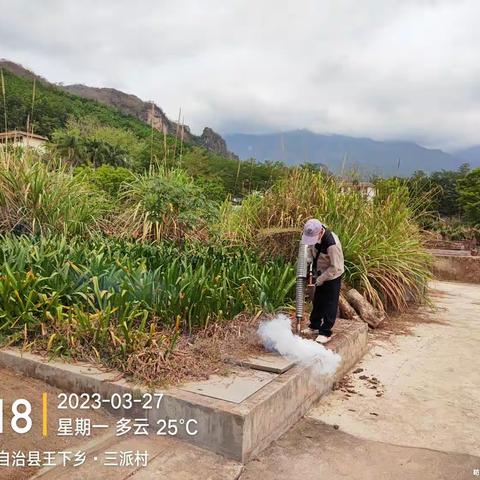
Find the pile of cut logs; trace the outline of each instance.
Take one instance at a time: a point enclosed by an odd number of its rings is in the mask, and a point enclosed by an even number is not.
[[[352,320],[362,320],[368,324],[371,328],[376,328],[385,317],[385,312],[374,308],[372,304],[366,300],[360,292],[353,288],[348,288],[341,291],[339,302],[340,317]]]

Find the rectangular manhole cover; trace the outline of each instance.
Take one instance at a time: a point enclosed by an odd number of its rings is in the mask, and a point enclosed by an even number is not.
[[[179,387],[182,390],[207,396],[235,403],[240,403],[270,382],[278,375],[264,371],[237,368],[233,370],[229,376],[225,376],[213,375],[207,380],[196,382],[191,382]]]
[[[268,353],[260,355],[249,357],[246,359],[236,361],[236,363],[242,366],[248,367],[253,369],[276,373],[284,373],[295,365],[294,361],[286,358],[274,353]]]

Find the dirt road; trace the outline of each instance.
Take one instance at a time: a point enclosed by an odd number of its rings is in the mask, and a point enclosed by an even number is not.
[[[440,282],[433,284],[433,298],[438,309],[434,312],[424,313],[408,334],[387,338],[378,334],[374,341],[374,346],[343,386],[322,399],[320,405],[312,410],[307,417],[246,467],[240,480],[301,478],[305,480],[324,478],[334,479],[473,479],[475,470],[480,468],[480,285]]]
[[[58,436],[53,433],[58,429],[59,418],[64,417],[75,418],[71,411],[60,411],[53,407],[58,403],[57,397],[61,391],[38,380],[22,376],[1,367],[0,372],[0,397],[3,401],[4,428],[0,436],[0,451],[17,452],[44,451],[62,451],[76,447],[87,441],[80,436]],[[12,416],[11,409],[13,402],[19,399],[27,399],[31,405],[32,428],[28,433],[22,434],[13,432],[8,422]],[[0,470],[0,478],[8,480],[23,480],[31,477],[39,469],[34,467],[13,467],[9,468],[2,466]],[[111,422],[111,417],[104,411],[95,411],[91,410],[82,412],[82,417],[87,419],[93,424],[102,424]],[[47,393],[47,398],[50,405],[47,424],[50,434],[44,438],[42,434],[42,393]],[[91,436],[94,440],[100,434],[93,430]],[[25,425],[21,421],[20,426]]]

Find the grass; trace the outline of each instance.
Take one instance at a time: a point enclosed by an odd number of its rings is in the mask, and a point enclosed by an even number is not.
[[[136,175],[134,180],[126,184],[121,195],[121,199],[124,206],[124,212],[119,215],[119,220],[123,227],[123,233],[128,236],[151,241],[160,241],[166,239],[176,239],[188,237],[204,238],[210,221],[216,215],[216,208],[215,203],[207,199],[202,188],[196,183],[183,171],[179,169],[168,169],[162,167],[149,170],[148,174]]]
[[[291,244],[297,242],[304,222],[309,218],[318,218],[338,235],[343,245],[346,268],[345,281],[362,290],[371,301],[378,306],[400,310],[406,308],[406,299],[409,295],[418,301],[424,300],[427,281],[430,277],[430,257],[422,245],[420,232],[416,220],[422,213],[422,199],[413,202],[400,186],[376,197],[372,202],[353,189],[346,191],[334,177],[298,168],[264,194],[253,194],[247,197],[240,208],[236,209],[227,204],[223,205],[220,227],[223,235],[238,243],[262,250],[262,245],[267,245],[270,252],[271,247],[267,242],[257,243],[269,230],[273,232],[285,230],[292,232],[286,245],[285,253],[291,252]]]
[[[418,225],[427,199],[420,196],[414,203],[400,184],[379,193],[373,202],[354,191],[345,191],[333,177],[303,169],[287,169],[281,165],[238,162],[212,155],[201,149],[180,146],[181,170],[176,153],[167,159],[167,149],[174,150],[173,140],[132,118],[85,100],[41,86],[37,95],[28,96],[29,83],[8,74],[8,99],[3,72],[1,78],[5,129],[28,113],[41,133],[49,133],[65,124],[68,112],[84,119],[86,112],[95,118],[88,137],[104,146],[121,148],[102,150],[103,156],[118,154],[114,163],[127,152],[131,157],[126,164],[137,170],[85,167],[74,175],[68,164],[92,162],[92,153],[78,147],[77,129],[81,122],[56,134],[57,148],[45,155],[17,149],[0,150],[0,342],[58,355],[98,362],[144,380],[156,382],[189,374],[196,368],[207,370],[212,357],[220,357],[219,352],[200,340],[221,325],[230,345],[240,348],[239,339],[256,326],[240,319],[288,307],[293,303],[295,278],[294,261],[301,227],[308,218],[318,217],[342,239],[346,262],[346,281],[358,288],[376,305],[404,310],[407,296],[424,301],[430,258],[422,246]],[[236,194],[267,187],[276,178],[273,188],[246,196],[241,206],[233,206],[229,199],[220,206],[217,198],[224,198],[225,189]],[[31,107],[10,112],[13,118],[7,118],[8,100],[31,97]],[[150,171],[144,169],[147,139]],[[163,158],[163,167],[152,165],[154,158]],[[100,163],[98,149],[94,150],[93,165]],[[52,158],[64,152],[64,160]],[[137,144],[135,137],[146,140]]]
[[[89,240],[67,239],[63,236],[40,237],[7,235],[0,238],[0,335],[8,342],[21,343],[30,348],[41,348],[55,355],[68,355],[79,358],[92,358],[120,368],[127,363],[130,356],[155,341],[164,355],[173,349],[179,334],[187,334],[208,328],[211,323],[226,322],[243,312],[252,314],[260,310],[270,313],[293,300],[294,273],[292,266],[281,260],[262,261],[253,254],[230,246],[207,246],[198,242],[187,243],[181,248],[168,241],[158,245],[137,243],[100,237]]]
[[[318,217],[339,235],[344,247],[347,282],[363,291],[374,304],[400,310],[405,308],[407,294],[424,301],[426,283],[429,278],[429,257],[423,248],[416,220],[422,213],[421,202],[413,203],[402,189],[392,189],[369,201],[356,191],[345,192],[335,178],[297,168],[264,193],[251,193],[239,207],[226,202],[222,205],[208,199],[202,187],[180,169],[152,169],[147,173],[115,181],[115,196],[93,184],[86,169],[83,175],[76,175],[64,164],[31,153],[12,150],[0,156],[0,338],[4,344],[21,344],[26,348],[79,359],[93,360],[145,379],[152,379],[175,354],[177,346],[218,325],[228,325],[241,314],[252,316],[259,312],[273,312],[292,305],[295,285],[294,257],[301,229],[306,218]]]
[[[10,152],[0,151],[0,231],[6,232],[13,231],[23,233],[35,234],[62,233],[70,235],[82,235],[94,229],[105,208],[102,197],[85,183],[75,179],[66,166],[54,161],[44,162],[40,160],[36,154],[12,148]]]

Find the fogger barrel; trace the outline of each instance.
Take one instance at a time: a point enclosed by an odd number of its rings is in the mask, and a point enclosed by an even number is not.
[[[307,262],[307,254],[308,246],[300,242],[297,260],[296,290],[296,309],[297,333],[299,333],[301,328],[301,321],[303,317],[304,312],[305,298],[305,291],[307,280],[308,273]]]

